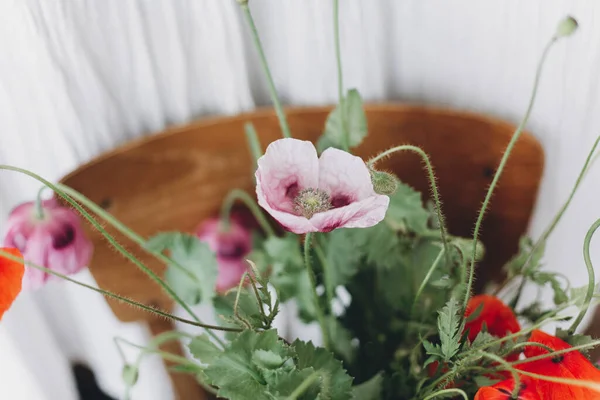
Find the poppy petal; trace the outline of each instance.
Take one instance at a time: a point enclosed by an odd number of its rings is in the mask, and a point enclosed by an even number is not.
[[[0,254],[0,319],[10,307],[22,289],[22,282],[25,269],[24,264],[4,257]],[[9,253],[17,257],[22,258],[22,254],[18,249],[10,248],[1,248],[2,251]]]

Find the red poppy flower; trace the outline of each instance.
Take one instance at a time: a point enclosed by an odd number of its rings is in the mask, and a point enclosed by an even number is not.
[[[474,400],[545,400],[545,398],[541,398],[536,390],[534,381],[531,379],[526,377],[522,377],[519,393],[517,398],[513,399],[512,394],[514,387],[514,380],[511,379],[500,382],[498,384],[488,387],[481,388],[477,393]]]
[[[23,263],[20,263],[1,256],[0,254],[0,319],[10,307],[21,290],[23,277],[25,269]],[[3,251],[22,258],[22,255],[19,250],[12,248],[0,248]]]
[[[578,351],[571,351],[560,355],[526,363],[517,366],[520,370],[546,376],[591,381],[600,383],[600,371],[584,356]],[[551,382],[538,379],[536,384],[538,392],[545,399],[551,400],[574,399],[583,400],[600,398],[600,393],[589,389]],[[573,346],[556,337],[535,329],[530,337],[529,341],[542,344],[556,351],[569,349]],[[529,358],[547,354],[547,350],[541,347],[531,346],[525,349],[525,355]]]
[[[467,318],[482,306],[481,312],[474,318],[465,324],[465,330],[469,330],[468,337],[472,342],[482,330],[484,325],[490,334],[499,337],[503,337],[508,334],[520,331],[520,325],[515,315],[513,310],[496,297],[489,295],[478,295],[471,298],[468,304],[465,314]]]

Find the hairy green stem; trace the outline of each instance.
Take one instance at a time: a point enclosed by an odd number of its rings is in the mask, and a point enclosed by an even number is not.
[[[291,138],[291,133],[283,108],[279,99],[263,48],[251,11],[247,3],[243,3],[241,6],[245,17],[249,25],[254,43],[255,43],[255,47],[258,52],[263,71],[266,77],[272,102],[273,102],[276,114],[279,120],[280,126],[282,130],[282,135],[286,138]]]
[[[239,189],[234,189],[229,192],[224,201],[221,208],[221,222],[226,230],[229,228],[231,211],[236,201],[241,200],[249,209],[267,236],[276,236],[275,232],[264,215],[261,211],[260,208],[254,199],[244,191]]]
[[[572,379],[543,375],[520,370],[519,369],[519,374],[536,379],[556,383],[566,385],[579,387],[591,390],[600,393],[600,383],[593,381],[588,381],[580,379]]]
[[[575,346],[560,350],[556,350],[550,349],[553,351],[548,353],[539,355],[540,356],[529,357],[525,359],[518,360],[510,363],[512,366],[519,365],[524,363],[528,363],[554,357],[572,352],[582,350],[589,349],[600,345],[600,340],[596,340],[589,343],[584,344]]]
[[[514,387],[511,398],[516,399],[518,398],[518,395],[521,388],[520,379],[519,375],[516,369],[512,366],[505,360],[501,357],[500,357],[495,354],[486,352],[481,352],[482,356],[498,363],[511,373],[514,383]]]
[[[44,190],[48,188],[46,186],[42,186],[39,190],[36,197],[35,203],[36,217],[40,220],[44,219],[44,215],[43,204],[42,205],[43,200],[42,195],[44,191]]]
[[[239,309],[238,311],[240,297],[242,290],[243,285],[247,275],[246,271],[242,276],[238,285],[238,286],[234,303],[233,309],[235,317],[244,324],[247,328],[247,329],[252,330],[252,325],[245,319],[239,314]]]
[[[411,311],[411,316],[413,316],[420,297],[422,293],[442,259],[444,253],[444,249],[441,249],[436,258],[432,264],[420,286],[417,291],[415,297]]]
[[[204,328],[208,330],[215,330],[233,332],[237,332],[241,331],[240,329],[217,326],[202,323],[182,318],[177,316],[143,304],[131,299],[103,289],[98,288],[76,280],[53,270],[36,264],[14,255],[1,249],[0,250],[0,257],[24,264],[28,266],[62,279],[69,282],[93,291],[115,300],[119,301],[167,319],[176,321],[190,325]]]
[[[318,258],[323,268],[324,273],[325,287],[325,292],[327,297],[328,305],[330,309],[331,314],[333,314],[331,307],[332,307],[334,296],[334,288],[332,284],[332,279],[331,275],[332,271],[331,267],[320,244],[316,241],[313,247]]]
[[[319,296],[317,292],[317,284],[316,279],[312,265],[310,255],[311,244],[312,238],[312,233],[308,233],[305,235],[304,246],[304,259],[305,267],[307,271],[309,277],[314,298],[315,306],[315,311],[317,315],[317,319],[319,323],[322,332],[323,340],[323,347],[328,350],[330,345],[329,340],[329,335],[323,311],[320,306],[319,301]]]
[[[174,291],[168,284],[140,261],[136,257],[117,242],[115,238],[106,231],[101,224],[96,221],[94,217],[87,212],[81,205],[58,187],[40,176],[34,173],[24,169],[7,165],[0,165],[0,170],[6,170],[20,173],[28,176],[47,186],[68,203],[76,210],[98,231],[103,235],[110,244],[147,275],[156,283],[177,303],[198,323],[203,323],[193,311]],[[210,330],[207,330],[209,335],[222,344],[221,339]]]
[[[431,163],[429,157],[420,147],[411,145],[401,145],[389,149],[381,153],[368,161],[367,163],[370,168],[374,168],[374,165],[379,161],[387,157],[396,152],[403,151],[410,151],[419,155],[422,159],[425,165],[425,168],[428,174],[429,181],[436,209],[442,243],[444,248],[444,252],[447,262],[449,261],[450,252],[449,254],[447,232],[445,224],[445,219],[442,210],[441,202],[437,186],[435,174]]]
[[[595,272],[591,261],[590,248],[591,240],[596,231],[600,226],[600,218],[592,224],[585,237],[583,250],[584,258],[588,274],[588,286],[584,302],[580,311],[577,317],[573,322],[568,331],[569,335],[574,334],[577,328],[583,319],[588,310],[594,294],[595,286]]]
[[[335,48],[338,83],[338,94],[340,114],[343,136],[343,148],[345,151],[349,151],[350,143],[350,134],[348,124],[348,118],[345,105],[344,93],[342,60],[341,55],[340,35],[339,26],[339,0],[334,0],[334,8],[333,12],[334,18],[334,32]]]
[[[529,119],[536,97],[542,70],[546,58],[552,45],[556,42],[557,38],[554,36],[546,46],[541,57],[536,70],[532,93],[523,119],[513,134],[509,143],[504,153],[491,183],[489,187],[476,221],[473,236],[474,243],[472,250],[472,257],[469,269],[467,287],[464,300],[463,309],[466,309],[472,292],[474,278],[475,264],[476,247],[482,222],[494,191],[501,177],[506,164],[513,149]]]
[[[174,260],[160,252],[149,249],[146,245],[147,239],[138,234],[108,212],[81,193],[63,184],[58,183],[54,185],[67,195],[81,203],[99,217],[105,221],[126,237],[135,243],[147,253],[153,256],[165,265],[171,265],[192,280],[199,283],[199,278],[186,268]]]

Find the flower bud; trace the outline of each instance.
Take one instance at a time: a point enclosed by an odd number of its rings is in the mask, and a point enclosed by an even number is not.
[[[578,24],[576,20],[572,16],[568,16],[562,20],[557,27],[555,37],[559,38],[563,37],[567,37],[573,34],[577,30]]]
[[[139,371],[137,367],[133,365],[127,364],[123,367],[122,373],[122,377],[123,381],[127,387],[131,388],[132,387],[136,384],[139,376]]]
[[[378,194],[385,195],[389,196],[394,194],[398,188],[399,182],[398,178],[393,174],[389,172],[370,169],[371,179],[373,186],[374,191]]]
[[[91,259],[93,251],[93,245],[86,236],[79,216],[74,210],[60,205],[55,198],[41,202],[41,213],[37,210],[34,202],[24,203],[17,207],[10,213],[7,223],[8,228],[4,240],[4,246],[16,248],[20,250],[25,260],[66,275],[75,274],[87,266]],[[53,277],[47,273],[27,266],[23,283],[24,288],[35,289],[40,287]]]
[[[229,226],[227,230],[223,230],[219,218],[214,217],[206,220],[198,226],[196,233],[197,237],[203,242],[207,243],[210,249],[215,252],[218,265],[218,273],[216,290],[222,293],[238,285],[243,275],[247,270],[247,264],[245,259],[252,249],[252,239],[250,229],[243,223],[242,218],[239,214],[232,214]]]

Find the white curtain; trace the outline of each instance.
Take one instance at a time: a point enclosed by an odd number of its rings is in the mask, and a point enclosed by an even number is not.
[[[0,162],[28,168],[54,180],[100,153],[139,136],[153,134],[167,126],[214,114],[232,114],[268,104],[268,93],[248,31],[233,0],[0,0]],[[549,58],[529,128],[542,141],[547,157],[546,171],[531,232],[535,236],[541,232],[565,198],[600,127],[600,3],[593,0],[481,0],[347,0],[341,2],[342,47],[346,86],[357,87],[368,101],[408,101],[477,111],[517,122],[526,108],[537,58],[559,19],[568,13],[578,18],[581,28],[575,36],[556,45]],[[111,340],[117,335],[142,344],[149,335],[140,325],[118,323],[101,297],[70,285],[55,283],[36,293],[23,294],[0,325],[0,398],[19,400],[69,400],[77,398],[68,363],[76,359],[91,365],[103,390],[118,399],[124,391],[120,379],[122,362]],[[288,104],[328,104],[337,98],[331,2],[323,0],[250,0],[281,97]],[[583,237],[589,225],[600,215],[598,203],[600,171],[594,170],[550,241],[545,261],[549,269],[567,272],[576,286],[586,283],[581,249]],[[133,399],[166,400],[174,397],[159,359],[149,358],[145,363]],[[24,177],[5,173],[0,174],[0,225],[13,205],[33,197],[39,185]],[[89,273],[83,272],[76,278],[94,283]]]

